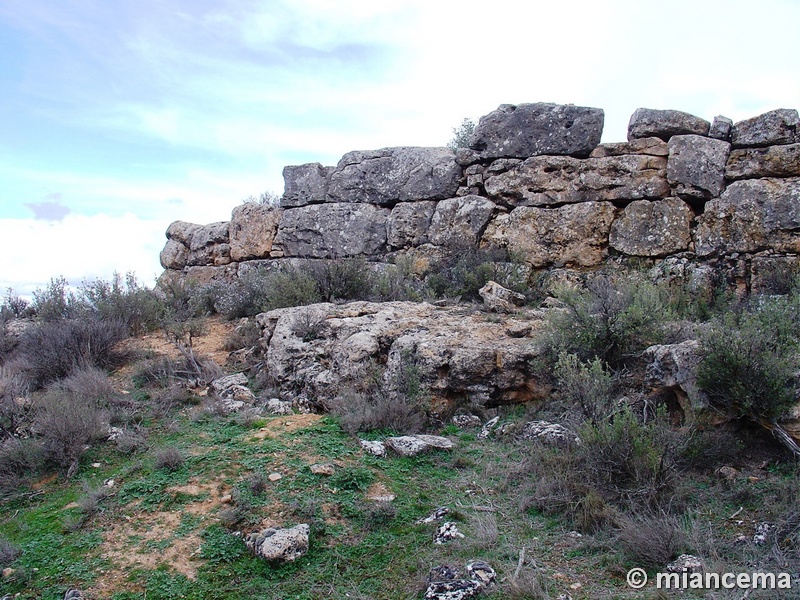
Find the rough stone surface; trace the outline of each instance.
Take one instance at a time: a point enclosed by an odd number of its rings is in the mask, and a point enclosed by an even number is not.
[[[383,442],[379,441],[360,440],[360,446],[368,453],[378,457],[385,457],[387,452],[386,453],[386,448]]]
[[[443,199],[455,196],[462,173],[461,167],[456,163],[453,151],[447,148],[396,147],[372,151],[356,151],[345,154],[331,173],[327,199],[334,202],[366,202],[379,205],[393,205],[398,202]]]
[[[243,373],[237,373],[216,379],[211,382],[211,387],[216,394],[221,394],[226,390],[234,386],[244,386],[248,384],[247,376]]]
[[[189,257],[189,250],[184,244],[174,239],[168,239],[163,249],[160,254],[160,264],[166,269],[181,269],[187,265]]]
[[[730,142],[733,124],[732,120],[723,116],[716,116],[714,118],[709,131],[709,137]]]
[[[565,155],[585,157],[600,143],[604,121],[603,109],[544,103],[514,105],[506,104],[480,119],[469,144],[484,160],[505,157],[525,158],[540,155]]]
[[[710,122],[685,112],[674,110],[664,110],[640,108],[632,114],[628,127],[628,140],[631,141],[638,138],[657,137],[667,141],[674,135],[695,134],[704,136],[708,134],[710,127]]]
[[[517,207],[510,214],[501,215],[491,222],[481,242],[487,246],[504,247],[510,251],[523,257],[526,262],[536,268],[551,266],[594,266],[600,264],[606,256],[609,232],[617,209],[609,202],[585,202],[552,209],[532,207]]]
[[[763,146],[783,144],[791,144],[799,141],[797,136],[800,117],[797,110],[791,109],[777,109],[749,119],[738,122],[732,128],[731,141],[734,148],[753,146]]]
[[[478,292],[484,302],[484,305],[491,310],[502,312],[512,311],[525,303],[526,299],[524,295],[508,289],[493,281],[489,281]]]
[[[309,548],[309,537],[310,527],[306,524],[300,524],[290,528],[268,528],[260,532],[250,534],[245,540],[246,545],[256,556],[270,562],[288,563],[293,562],[305,554]]]
[[[284,256],[289,257],[322,258],[338,258],[362,255],[373,256],[385,251],[386,241],[386,224],[390,211],[370,204],[340,204],[311,205],[297,208],[286,209],[283,214],[274,243],[281,248]]]
[[[665,571],[672,573],[700,573],[704,570],[702,561],[703,560],[696,556],[687,554],[682,554],[674,561],[665,566]]]
[[[646,137],[644,138],[634,139],[628,142],[605,143],[597,146],[590,156],[592,158],[599,158],[611,156],[616,156],[636,154],[640,154],[665,157],[668,156],[668,147],[665,141],[657,137]]]
[[[369,366],[375,362],[386,364],[385,382],[389,392],[408,359],[414,361],[419,371],[421,384],[429,388],[435,402],[446,402],[459,397],[479,405],[492,401],[518,402],[543,397],[548,391],[537,379],[531,367],[532,360],[539,352],[526,337],[511,337],[506,330],[514,324],[526,322],[535,328],[541,321],[541,314],[525,311],[500,323],[490,321],[466,307],[436,307],[428,303],[398,302],[376,303],[355,302],[343,305],[323,304],[274,310],[256,317],[263,334],[262,345],[267,348],[266,369],[282,389],[305,389],[319,399],[331,399],[336,389],[362,379]],[[295,331],[295,319],[325,320],[324,334],[312,341],[304,341]]]
[[[444,449],[448,450],[454,447],[453,443],[446,437],[419,434],[411,436],[403,436],[391,437],[384,440],[384,445],[400,456],[414,456],[432,449]]]
[[[239,261],[269,257],[283,210],[279,208],[252,202],[247,202],[233,209],[229,230],[230,242],[230,256],[232,260]]]
[[[189,245],[189,255],[187,264],[191,266],[205,266],[209,265],[220,266],[230,263],[229,222],[217,222],[206,225],[199,226],[193,231]]]
[[[183,221],[175,221],[169,225],[166,234],[168,239],[177,241],[188,248],[190,245],[195,232],[202,227],[201,225],[190,223]]]
[[[461,414],[453,416],[451,420],[453,424],[462,429],[478,428],[482,427],[482,423],[480,418],[478,416],[469,414]]]
[[[779,252],[800,252],[800,236],[795,235],[800,226],[800,178],[776,179],[772,178],[737,181],[728,186],[719,199],[712,200],[706,203],[705,211],[697,220],[699,224],[695,232],[695,252],[702,257],[717,254],[728,254],[738,252],[754,252],[770,248]]]
[[[726,164],[730,150],[730,144],[724,141],[695,135],[675,135],[669,141],[669,156],[667,166],[667,179],[674,188],[677,195],[683,197],[705,199],[718,196],[723,190]]]
[[[436,201],[421,201],[417,202],[406,202],[397,204],[392,210],[387,220],[387,244],[393,248],[403,248],[417,246],[427,243],[428,239],[428,231],[437,205]]]
[[[451,245],[455,243],[476,245],[495,209],[495,204],[488,199],[473,195],[468,195],[462,197],[447,199],[439,201],[432,216],[428,233],[428,241],[434,245],[445,246]]]
[[[327,198],[328,180],[334,167],[324,167],[319,163],[310,163],[302,165],[284,167],[283,174],[285,184],[284,193],[281,199],[280,205],[287,208],[296,207],[325,202]]]
[[[496,583],[497,575],[494,569],[484,561],[476,560],[467,564],[464,570],[466,577],[462,577],[459,568],[448,565],[440,565],[431,569],[427,578],[428,586],[424,596],[425,600],[463,600],[475,597]]]
[[[737,149],[732,151],[727,162],[725,174],[727,179],[732,180],[751,178],[776,177],[800,177],[800,143],[774,146],[764,148],[757,148]]]
[[[678,344],[660,345],[651,346],[644,351],[643,357],[647,364],[645,374],[645,383],[659,390],[668,390],[674,393],[686,416],[690,416],[698,411],[708,407],[708,399],[704,392],[698,386],[696,378],[697,367],[702,357],[702,350],[701,343],[696,340],[687,340]]]
[[[500,421],[500,417],[494,417],[486,422],[477,436],[477,439],[486,439],[491,436],[494,431],[497,427]]]
[[[277,398],[268,399],[265,409],[268,414],[275,415],[289,415],[293,413],[291,401],[283,401]]]
[[[561,447],[567,447],[573,445],[580,445],[581,442],[578,436],[562,425],[557,423],[553,423],[546,421],[532,421],[525,424],[520,433],[521,439],[540,441],[550,445]]]
[[[459,531],[456,522],[447,521],[437,528],[434,538],[434,544],[441,545],[457,539],[462,539],[466,536]]]
[[[629,201],[648,198],[653,199],[666,197],[670,190],[666,178],[667,161],[663,157],[644,155],[625,155],[581,160],[575,158],[547,156],[530,158],[499,175],[487,177],[485,187],[487,194],[497,202],[513,206],[547,206],[590,201]]]
[[[631,256],[660,257],[688,249],[691,242],[691,224],[694,216],[692,210],[684,201],[677,198],[669,198],[659,201],[636,201],[629,204],[612,224],[609,235],[609,245],[618,251]]]

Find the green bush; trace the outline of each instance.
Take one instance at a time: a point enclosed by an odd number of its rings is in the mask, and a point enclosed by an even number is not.
[[[20,340],[18,356],[33,387],[41,387],[51,382],[65,377],[77,368],[90,367],[109,369],[120,365],[126,357],[115,348],[117,343],[128,336],[128,329],[124,322],[118,320],[104,321],[93,318],[82,318],[78,319],[65,319],[41,322],[25,330]]]
[[[559,357],[554,368],[554,373],[562,399],[568,403],[568,407],[577,406],[581,409],[583,416],[595,425],[610,416],[613,410],[612,399],[612,393],[615,385],[614,378],[605,368],[602,362],[599,358],[582,363],[575,354],[562,353]]]
[[[156,328],[163,321],[165,306],[153,291],[142,286],[133,273],[128,273],[124,280],[120,274],[115,273],[111,281],[99,280],[84,282],[79,291],[84,305],[101,319],[107,321],[121,321],[125,323],[131,335],[138,335]]]
[[[563,352],[577,355],[582,361],[600,359],[614,369],[637,357],[646,347],[665,341],[664,325],[672,319],[674,315],[669,299],[661,288],[637,275],[620,278],[598,275],[588,281],[583,290],[573,286],[560,286],[554,293],[562,309],[548,312],[545,337],[550,355],[554,361]]]
[[[762,298],[755,299],[740,310],[728,313],[714,321],[703,336],[704,357],[699,364],[697,373],[698,383],[715,405],[738,416],[746,416],[758,421],[772,421],[786,412],[796,401],[795,389],[800,335],[800,303],[796,297]]]
[[[318,294],[322,301],[331,302],[345,300],[364,300],[370,297],[373,287],[373,278],[369,266],[363,258],[351,258],[347,259],[327,260],[314,264],[310,269],[310,274],[316,283]]]
[[[472,119],[464,118],[458,127],[453,128],[453,136],[446,146],[447,147],[454,151],[459,148],[467,148],[469,145],[469,141],[475,129],[476,124]]]
[[[31,307],[37,318],[43,321],[52,321],[76,317],[83,312],[85,308],[76,294],[69,290],[69,283],[64,277],[52,278],[45,290],[38,289],[33,292],[33,299]]]

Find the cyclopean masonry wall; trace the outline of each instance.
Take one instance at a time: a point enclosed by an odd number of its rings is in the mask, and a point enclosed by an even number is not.
[[[590,270],[631,262],[657,265],[676,275],[720,273],[744,289],[759,288],[771,272],[796,262],[800,247],[800,122],[797,110],[779,109],[736,123],[722,116],[710,122],[680,111],[638,109],[630,119],[627,142],[600,144],[604,115],[601,109],[540,103],[503,106],[480,119],[467,149],[404,147],[346,153],[334,168],[315,163],[284,168],[285,190],[279,207],[245,204],[234,209],[231,221],[204,225],[176,222],[170,225],[161,259],[167,277],[203,282],[235,276],[244,269],[304,260],[361,257],[377,262],[389,262],[402,254],[426,261],[454,244],[506,249],[536,269]]]

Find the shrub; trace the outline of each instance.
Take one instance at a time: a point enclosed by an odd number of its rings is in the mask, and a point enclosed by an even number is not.
[[[0,443],[0,496],[11,494],[20,488],[27,477],[40,471],[44,465],[44,453],[41,445],[37,440],[29,439],[8,438]]]
[[[659,287],[634,275],[623,279],[599,275],[589,280],[584,289],[568,286],[560,286],[553,292],[561,305],[561,310],[549,310],[546,322],[545,342],[549,347],[553,361],[563,352],[574,354],[584,361],[598,358],[613,368],[621,366],[648,346],[664,341],[664,324],[672,318],[672,310],[669,299]]]
[[[360,300],[367,299],[372,293],[373,279],[368,265],[364,259],[358,258],[327,260],[314,264],[310,270],[310,275],[314,279],[319,297],[322,301],[331,302],[339,300]]]
[[[778,299],[762,299],[738,312],[729,313],[713,322],[703,338],[704,357],[699,364],[697,374],[698,383],[714,404],[739,416],[746,416],[759,422],[772,421],[783,414],[795,401],[795,374],[798,368],[797,354],[800,329],[800,317],[796,300]]]
[[[89,318],[60,320],[39,323],[27,329],[21,337],[19,349],[20,358],[25,362],[25,369],[30,380],[34,387],[39,387],[69,375],[74,369],[84,367],[96,367],[102,369],[107,369],[117,366],[123,362],[124,356],[115,349],[115,345],[127,336],[127,328],[122,321],[104,321]]]
[[[387,430],[400,434],[410,434],[419,433],[426,428],[427,418],[424,409],[420,403],[403,398],[393,398],[383,392],[377,391],[372,394],[352,391],[340,394],[329,403],[328,410],[337,417],[343,430],[352,435],[361,432],[366,432],[376,430]]]
[[[6,294],[0,307],[0,321],[5,321],[11,319],[29,317],[33,315],[33,309],[28,301],[16,294],[13,289],[8,288]]]
[[[64,277],[52,278],[45,290],[38,289],[33,292],[33,299],[31,307],[37,318],[43,321],[54,321],[62,319],[75,318],[81,314],[85,308],[81,303],[77,295],[69,289],[69,284]]]
[[[172,447],[156,451],[154,462],[155,468],[159,470],[176,471],[184,465],[186,459],[183,454],[177,449]]]
[[[124,280],[120,274],[115,273],[111,281],[97,280],[90,282],[84,282],[79,291],[85,305],[104,321],[121,321],[125,323],[131,335],[138,335],[146,331],[155,329],[163,319],[165,308],[164,303],[158,298],[154,292],[142,286],[133,273],[128,273]]]
[[[322,300],[317,284],[312,274],[304,272],[299,268],[292,266],[285,266],[271,275],[269,281],[270,285],[264,308],[271,309],[312,304]]]
[[[469,146],[469,141],[475,129],[476,123],[471,119],[465,117],[458,127],[453,128],[453,136],[446,146],[447,147],[454,151],[459,148],[465,148]]]
[[[4,538],[0,538],[0,566],[5,567],[13,563],[22,553],[20,549]]]
[[[373,277],[372,295],[377,301],[419,301],[423,299],[426,291],[425,285],[414,272],[412,259],[401,257],[394,264],[388,265],[378,274]]]
[[[147,438],[144,431],[135,429],[125,429],[114,440],[116,444],[118,451],[124,454],[130,455],[146,451],[148,449]]]
[[[688,540],[681,523],[676,517],[662,512],[652,513],[621,518],[620,528],[617,538],[617,542],[633,564],[648,568],[662,568],[683,551],[685,551]]]
[[[598,358],[583,364],[575,354],[561,353],[555,367],[554,372],[562,398],[568,402],[570,406],[579,406],[585,418],[595,425],[611,415],[613,408],[611,395],[614,387],[614,380],[604,367],[602,361]]]
[[[71,477],[77,469],[79,461],[89,443],[107,437],[108,433],[108,424],[100,403],[93,399],[56,389],[48,391],[37,399],[35,410],[35,428],[41,438],[46,459],[55,466],[66,471],[67,477]]]

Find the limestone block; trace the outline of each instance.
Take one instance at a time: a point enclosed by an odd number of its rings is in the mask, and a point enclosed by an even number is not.
[[[691,241],[690,229],[694,213],[687,204],[678,198],[668,198],[660,201],[636,201],[627,206],[612,224],[609,236],[609,242],[612,248],[622,253],[632,256],[659,257],[686,250],[688,249]]]
[[[643,108],[639,108],[632,114],[628,127],[628,140],[632,141],[639,138],[654,137],[667,141],[674,135],[694,134],[704,136],[709,133],[710,122],[685,112],[674,110],[663,110]]]
[[[718,196],[723,191],[725,168],[730,150],[730,144],[724,141],[695,135],[675,135],[668,141],[669,155],[667,166],[667,178],[679,197],[706,199]]]
[[[427,243],[427,235],[436,206],[436,201],[421,201],[419,202],[406,202],[397,204],[392,210],[387,220],[387,242],[390,247],[395,248],[415,247]]]
[[[763,148],[750,148],[733,150],[728,158],[725,175],[727,179],[732,180],[751,178],[774,177],[800,177],[800,143],[785,145],[780,145]]]
[[[800,141],[797,137],[800,118],[796,109],[777,109],[749,119],[738,122],[732,128],[731,141],[734,148],[787,144],[791,144]]]
[[[334,167],[324,167],[319,163],[309,163],[301,165],[284,167],[283,174],[285,184],[284,193],[281,199],[280,206],[285,208],[304,206],[308,204],[321,203],[326,201],[328,186],[328,179]]]
[[[271,206],[248,202],[233,209],[229,228],[230,244],[230,255],[232,260],[238,261],[270,257],[273,243],[283,211],[283,209]]]
[[[494,203],[483,197],[472,195],[443,200],[438,203],[432,216],[428,234],[428,241],[435,245],[442,246],[453,245],[454,243],[477,244],[477,243],[496,207]]]

